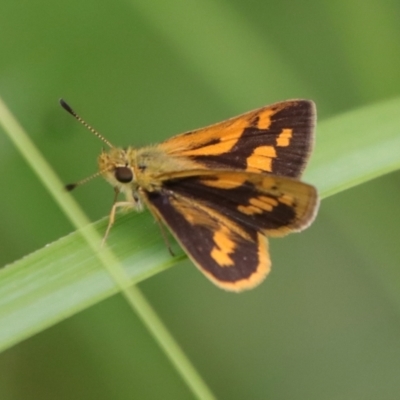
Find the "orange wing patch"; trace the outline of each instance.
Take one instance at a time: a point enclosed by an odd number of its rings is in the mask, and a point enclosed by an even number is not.
[[[247,156],[246,162],[247,166],[246,171],[253,172],[272,172],[272,160],[277,156],[275,147],[271,146],[260,146],[255,148],[252,154],[248,158]]]
[[[227,120],[217,124],[198,130],[185,133],[186,134],[175,136],[159,145],[168,153],[187,157],[201,155],[218,155],[222,153],[229,152],[237,142],[243,131],[248,125],[248,119],[243,116]]]
[[[238,208],[239,211],[247,215],[260,214],[266,211],[271,212],[273,211],[274,207],[278,206],[279,202],[278,200],[271,197],[263,196],[259,196],[257,197],[249,199],[249,205],[245,206],[243,205],[239,205]]]
[[[222,267],[230,267],[234,265],[234,261],[232,259],[230,255],[234,253],[235,248],[237,247],[234,241],[230,238],[230,234],[229,229],[225,226],[221,226],[220,229],[215,232],[213,236],[213,240],[215,244],[211,252],[211,257]]]
[[[279,147],[286,147],[290,145],[290,142],[292,138],[293,132],[293,130],[291,129],[284,129],[283,128],[282,133],[280,133],[276,141],[276,145]]]

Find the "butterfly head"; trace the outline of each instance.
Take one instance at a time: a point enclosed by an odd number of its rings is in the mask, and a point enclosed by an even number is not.
[[[98,160],[99,169],[102,176],[114,187],[122,191],[127,187],[132,187],[132,184],[136,184],[136,177],[134,165],[135,155],[136,151],[131,148],[126,149],[118,148],[113,148],[102,152],[99,157]]]

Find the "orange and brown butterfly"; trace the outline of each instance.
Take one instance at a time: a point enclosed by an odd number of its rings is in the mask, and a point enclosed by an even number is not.
[[[314,102],[306,100],[289,100],[258,109],[210,126],[173,137],[161,143],[142,148],[123,148],[115,147],[77,115],[64,101],[60,100],[61,105],[105,143],[110,149],[101,153],[98,159],[99,172],[114,188],[116,194],[123,193],[126,201],[114,201],[106,234],[114,222],[116,210],[120,207],[129,207],[139,211],[146,205],[157,219],[165,224],[193,262],[210,280],[223,289],[236,292],[252,288],[260,283],[270,271],[271,264],[266,236],[281,236],[307,228],[315,218],[318,207],[317,191],[314,187],[299,180],[313,147],[316,114]],[[67,186],[69,191],[87,179]]]

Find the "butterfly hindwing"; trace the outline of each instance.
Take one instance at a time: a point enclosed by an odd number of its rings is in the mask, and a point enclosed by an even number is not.
[[[197,163],[198,167],[214,170],[219,169],[227,169],[242,170],[252,172],[263,172],[292,177],[300,177],[311,152],[314,139],[315,113],[315,106],[313,102],[306,100],[293,100],[270,105],[208,127],[186,133],[172,138],[160,144],[161,148],[172,156],[189,158]]]
[[[313,220],[318,207],[318,198],[316,189],[312,186],[292,178],[264,174],[250,173],[238,171],[221,171],[195,170],[193,171],[185,171],[159,176],[164,191],[172,192],[190,200],[191,202],[204,204],[232,220],[257,230],[269,236],[282,236],[293,231],[299,231],[308,226]]]
[[[238,171],[217,171],[195,170],[162,175],[157,178],[163,183],[160,190],[145,193],[145,198],[150,208],[164,221],[198,267],[212,280],[218,285],[228,290],[241,290],[252,287],[265,277],[270,268],[270,262],[265,235],[280,236],[305,227],[313,220],[318,201],[315,189],[311,186],[290,178],[263,174],[249,173]]]
[[[208,278],[221,288],[232,291],[239,291],[252,288],[261,282],[270,271],[270,261],[266,238],[254,229],[239,226],[218,213],[198,203],[193,203],[190,199],[180,196],[169,191],[164,190],[160,192],[146,193],[146,197],[149,207],[170,229],[177,240],[185,250],[192,261]]]

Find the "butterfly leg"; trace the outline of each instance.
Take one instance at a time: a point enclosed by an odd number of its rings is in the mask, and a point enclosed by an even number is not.
[[[101,246],[103,246],[106,241],[107,238],[111,228],[115,221],[115,215],[118,208],[122,207],[127,208],[131,208],[135,206],[131,203],[133,202],[125,201],[121,201],[119,202],[114,202],[114,203],[111,210],[109,218],[109,222],[104,236],[102,242]]]

